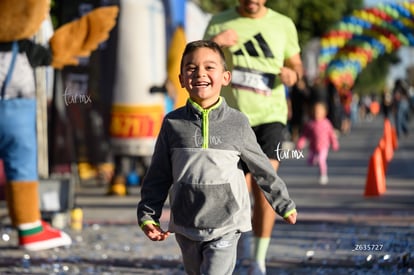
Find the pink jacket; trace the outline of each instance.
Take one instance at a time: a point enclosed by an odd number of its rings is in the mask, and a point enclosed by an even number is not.
[[[333,127],[330,121],[326,118],[318,121],[312,120],[305,124],[301,135],[298,140],[297,145],[297,149],[304,149],[307,140],[309,143],[309,149],[315,152],[319,152],[323,149],[329,149],[331,145],[334,151],[339,150],[339,145],[338,140]]]

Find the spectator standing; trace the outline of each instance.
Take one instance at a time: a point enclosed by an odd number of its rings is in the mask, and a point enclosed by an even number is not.
[[[408,136],[408,120],[410,112],[410,107],[408,91],[408,85],[401,79],[397,79],[394,86],[393,91],[393,108],[395,120],[395,124],[398,138],[400,138],[403,134]]]

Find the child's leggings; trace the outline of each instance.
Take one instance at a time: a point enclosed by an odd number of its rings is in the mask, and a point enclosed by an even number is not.
[[[309,151],[308,163],[312,165],[318,165],[319,169],[320,175],[327,175],[327,171],[328,167],[327,164],[327,160],[329,149],[327,148],[328,149],[323,149],[318,152]]]

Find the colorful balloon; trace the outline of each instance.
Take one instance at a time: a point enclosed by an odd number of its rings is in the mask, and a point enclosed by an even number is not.
[[[410,1],[397,3],[381,3],[374,7],[372,7],[356,10],[350,15],[346,16],[331,29],[321,37],[321,48],[318,61],[321,75],[328,79],[340,90],[344,87],[352,87],[359,73],[366,67],[369,62],[383,54],[392,52],[397,50],[402,46],[414,46],[414,3]]]

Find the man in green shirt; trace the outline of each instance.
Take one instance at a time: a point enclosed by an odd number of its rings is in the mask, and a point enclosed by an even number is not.
[[[303,69],[296,27],[291,19],[264,6],[267,0],[239,0],[239,5],[216,15],[212,17],[204,35],[204,39],[210,39],[222,46],[225,52],[226,58],[232,72],[232,82],[222,93],[229,105],[243,112],[248,118],[250,123],[263,150],[269,158],[276,171],[280,163],[275,152],[281,145],[288,115],[288,109],[285,88],[292,86],[303,76]],[[252,268],[256,274],[266,274],[265,260],[276,215],[248,172],[246,179],[254,198],[254,205],[252,221],[255,240],[255,248]]]

